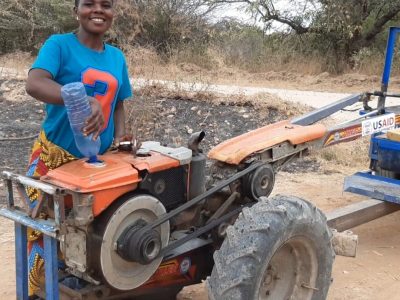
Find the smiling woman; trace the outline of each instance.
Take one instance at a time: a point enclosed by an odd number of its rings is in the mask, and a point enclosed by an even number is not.
[[[52,35],[42,47],[37,58],[29,72],[26,87],[27,92],[34,98],[46,104],[46,117],[42,125],[42,129],[38,139],[34,144],[27,172],[27,176],[43,176],[50,170],[82,156],[75,144],[72,131],[61,94],[61,87],[71,82],[80,82],[84,84],[91,106],[92,113],[87,120],[82,130],[85,135],[93,134],[93,139],[99,138],[101,142],[100,154],[104,154],[113,142],[117,144],[125,138],[125,125],[124,100],[130,98],[132,94],[124,55],[120,50],[104,42],[104,35],[111,27],[114,16],[113,0],[75,0],[74,10],[79,27],[76,33],[71,33]],[[41,234],[31,230],[29,236],[29,291],[32,296],[35,291],[43,282],[43,270],[44,264]],[[28,189],[32,209],[36,206],[39,195],[35,189]]]
[[[81,0],[79,1],[75,1],[75,5],[74,10],[80,25],[77,35],[80,40],[83,41],[90,39],[94,39],[97,43],[93,47],[98,47],[97,50],[102,50],[102,39],[104,34],[111,26],[114,17],[113,2],[112,0]]]

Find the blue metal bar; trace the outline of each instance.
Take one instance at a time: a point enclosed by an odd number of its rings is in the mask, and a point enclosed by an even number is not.
[[[53,221],[49,220],[37,219],[33,219],[24,212],[16,209],[8,209],[2,208],[0,211],[0,216],[2,216],[12,220],[18,223],[32,228],[41,232],[46,235],[53,237],[57,237],[57,232],[58,234],[59,229]]]
[[[388,88],[390,75],[392,64],[397,35],[400,31],[400,28],[396,27],[390,27],[387,44],[385,59],[384,69],[382,77],[381,90],[383,94],[382,96],[379,96],[378,103],[377,107],[379,114],[383,113],[385,109],[385,105],[386,97],[384,94],[387,92]]]
[[[389,83],[389,81],[391,69],[393,58],[394,51],[396,40],[397,33],[399,33],[400,32],[400,28],[396,27],[390,27],[390,29],[387,44],[386,55],[385,60],[384,71],[382,77],[382,85],[386,86],[387,87]]]
[[[28,300],[28,271],[27,248],[27,227],[19,223],[15,222],[15,252],[16,274],[16,292],[18,300]]]
[[[400,180],[393,179],[384,177],[383,176],[373,175],[369,172],[359,172],[351,176],[345,178],[344,187],[345,191],[354,193],[366,196],[375,199],[400,204]]]
[[[15,174],[7,171],[3,171],[2,174],[3,178],[10,179],[25,186],[30,186],[28,187],[36,188],[46,193],[46,194],[53,195],[60,194],[64,192],[64,190],[56,186],[44,183],[38,180],[33,179],[29,177]]]
[[[44,235],[44,248],[45,270],[45,276],[46,284],[45,282],[46,295],[46,299],[57,300],[59,299],[58,280],[58,268],[57,245],[57,240],[49,236]]]

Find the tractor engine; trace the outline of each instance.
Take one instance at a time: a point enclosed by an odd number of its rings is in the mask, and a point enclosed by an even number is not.
[[[99,157],[101,161],[91,165],[83,159],[69,163],[49,172],[42,180],[57,186],[66,188],[65,205],[65,222],[61,222],[61,230],[65,237],[60,244],[67,268],[67,272],[97,285],[105,283],[113,289],[121,291],[133,290],[147,281],[158,268],[163,258],[159,256],[160,250],[168,244],[172,229],[177,226],[173,220],[165,222],[151,230],[141,231],[143,227],[155,221],[161,216],[205,191],[205,157],[198,149],[198,143],[204,137],[204,133],[186,147],[173,148],[161,146],[159,142],[144,142],[134,156],[129,152],[119,151],[111,152]],[[193,213],[185,221],[192,219],[197,214]]]

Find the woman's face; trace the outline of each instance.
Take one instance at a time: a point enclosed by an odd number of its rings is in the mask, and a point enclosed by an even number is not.
[[[94,34],[104,34],[111,26],[114,17],[113,2],[112,0],[80,0],[78,7],[74,8],[80,25],[86,32]]]

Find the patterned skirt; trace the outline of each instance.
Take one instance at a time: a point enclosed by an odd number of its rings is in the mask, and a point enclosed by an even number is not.
[[[56,168],[66,163],[76,159],[76,158],[66,151],[58,146],[50,142],[42,130],[34,143],[26,175],[29,176],[39,177],[45,175],[48,171]],[[33,295],[40,287],[44,285],[44,260],[43,239],[41,233],[30,228],[28,228],[28,257],[29,279],[29,295]],[[26,190],[31,202],[30,205],[33,209],[37,203],[39,195],[39,191],[33,188],[27,187]],[[40,217],[46,218],[45,214]]]

